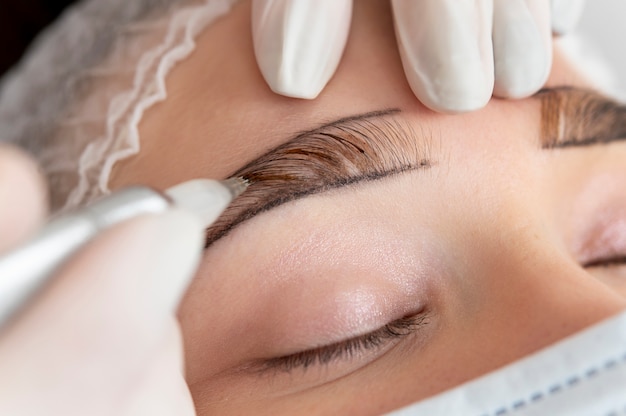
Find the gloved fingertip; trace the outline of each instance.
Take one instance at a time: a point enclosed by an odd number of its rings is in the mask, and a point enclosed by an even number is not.
[[[194,275],[202,254],[205,226],[197,216],[186,210],[176,208],[157,215],[146,215],[126,221],[107,230],[83,249],[63,267],[61,274],[67,282],[85,275],[90,275],[89,283],[93,292],[99,292],[104,305],[96,305],[92,302],[92,306],[106,308],[106,303],[117,294],[118,308],[130,316],[132,312],[138,312],[142,319],[149,321],[158,326],[161,320],[170,316],[175,312]]]
[[[449,113],[459,113],[477,110],[485,106],[490,99],[494,85],[491,34],[492,6],[490,1],[466,2],[460,3],[455,0],[392,0],[396,32],[402,61],[408,83],[419,100],[426,106],[435,111]]]
[[[425,80],[416,73],[413,68],[404,67],[407,80],[412,90],[421,103],[433,111],[443,113],[454,114],[475,111],[485,107],[491,98],[493,86],[493,78],[487,76],[481,63],[468,64],[461,68],[447,68],[447,70],[441,70],[441,83],[436,80]]]
[[[506,2],[494,2],[494,24],[493,33],[495,78],[494,95],[499,97],[516,99],[528,97],[543,87],[549,75],[552,62],[552,43],[550,31],[549,9],[543,0],[510,0]]]
[[[151,250],[152,254],[149,266],[152,270],[150,278],[154,296],[153,302],[156,307],[171,313],[177,309],[194,275],[201,257],[205,230],[204,224],[193,213],[180,209],[174,209],[166,213],[145,220],[149,225],[154,238]]]
[[[557,35],[564,35],[573,31],[580,19],[585,5],[585,0],[550,0],[551,10],[551,20],[552,32]]]
[[[48,208],[48,194],[44,178],[35,162],[27,155],[18,149],[8,145],[0,145],[0,202],[0,253],[16,245],[34,233],[43,224]]]
[[[59,269],[57,276],[19,318],[19,324],[11,327],[7,333],[17,344],[34,346],[22,358],[33,363],[25,371],[32,372],[32,376],[43,376],[42,382],[36,387],[42,394],[36,396],[49,405],[43,412],[33,412],[28,414],[81,414],[69,411],[62,400],[76,394],[75,380],[85,380],[86,388],[81,388],[81,401],[102,410],[101,414],[119,414],[111,411],[120,403],[127,403],[129,390],[151,363],[151,359],[170,330],[174,313],[193,276],[201,256],[204,231],[203,224],[192,214],[176,209],[164,214],[147,215],[126,221],[113,227],[91,242]],[[55,360],[55,365],[50,365],[50,359]],[[55,395],[46,395],[52,390]]]
[[[532,71],[532,70],[525,73],[517,70],[512,70],[505,76],[496,77],[493,94],[495,97],[513,99],[520,99],[529,97],[541,89],[545,82],[546,78],[541,75],[543,72],[539,67]]]
[[[272,90],[279,94],[295,98],[312,99],[317,97],[332,77],[339,63],[347,42],[352,12],[352,0],[319,0],[314,2],[291,0],[259,0],[252,3],[252,23],[255,54],[261,73]]]

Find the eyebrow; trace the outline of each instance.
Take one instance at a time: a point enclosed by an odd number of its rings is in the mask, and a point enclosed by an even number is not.
[[[534,96],[541,101],[541,140],[543,149],[551,149],[589,146],[607,144],[618,141],[626,140],[626,106],[595,91],[573,87],[559,87],[542,90]]]
[[[433,135],[422,130],[418,136],[410,124],[395,116],[401,113],[401,109],[386,109],[343,118],[296,135],[283,144],[252,161],[229,176],[245,178],[251,183],[247,191],[234,201],[219,219],[206,231],[205,248],[226,235],[240,224],[261,213],[297,199],[362,182],[372,181],[409,171],[431,168],[435,163],[432,159]],[[541,146],[545,149],[580,147],[609,143],[626,139],[626,108],[621,104],[594,91],[573,87],[559,87],[543,89],[533,97],[541,101]]]
[[[432,159],[432,135],[422,130],[419,137],[409,124],[395,116],[400,113],[400,109],[386,109],[340,119],[311,130],[299,133],[286,142],[254,160],[229,176],[242,177],[250,182],[248,189],[234,201],[219,219],[206,231],[205,248],[224,236],[241,223],[259,214],[299,198],[363,182],[368,182],[409,171],[429,169],[434,163]]]

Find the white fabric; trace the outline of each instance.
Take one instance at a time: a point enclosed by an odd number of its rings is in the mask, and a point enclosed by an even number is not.
[[[543,415],[616,416],[626,414],[626,311],[617,316],[598,324],[539,352],[485,376],[435,397],[392,413],[393,416],[423,415],[472,416],[520,416]]]
[[[8,75],[0,86],[0,140],[15,143],[36,156],[50,182],[53,209],[74,207],[88,202],[108,192],[108,183],[111,169],[116,162],[137,153],[140,147],[138,125],[145,111],[157,102],[166,99],[165,79],[171,69],[194,50],[196,36],[215,19],[229,11],[235,0],[85,0],[68,11],[40,37],[25,60]]]

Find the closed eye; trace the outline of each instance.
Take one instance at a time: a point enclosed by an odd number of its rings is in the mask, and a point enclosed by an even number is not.
[[[340,361],[349,361],[369,352],[376,353],[389,348],[401,339],[415,333],[419,329],[428,324],[428,314],[425,310],[415,314],[398,319],[372,332],[333,344],[319,347],[279,357],[261,360],[250,367],[264,374],[269,371],[290,372],[299,369],[303,371],[315,366],[323,366]]]
[[[583,265],[584,268],[605,267],[603,268],[612,267],[617,267],[626,265],[626,255],[619,255],[614,257],[603,259],[599,259],[590,261]]]

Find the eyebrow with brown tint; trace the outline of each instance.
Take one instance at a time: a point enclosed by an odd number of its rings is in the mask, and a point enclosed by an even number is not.
[[[285,143],[249,163],[229,176],[245,178],[251,183],[246,192],[236,199],[220,218],[206,232],[206,248],[241,223],[260,213],[302,197],[365,181],[372,181],[404,172],[429,168],[434,164],[430,158],[432,153],[432,137],[424,132],[418,136],[409,125],[395,117],[401,110],[391,109],[344,118],[297,135]]]
[[[597,145],[604,144],[626,139],[626,106],[595,91],[571,87],[561,87],[541,90],[535,97],[541,101],[541,137],[542,147],[547,149]]]

